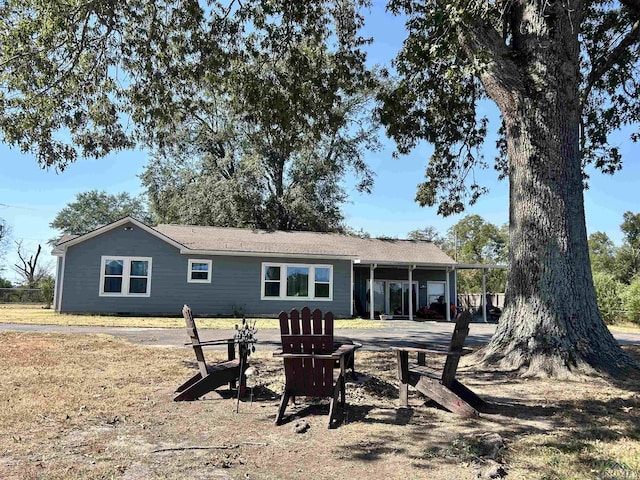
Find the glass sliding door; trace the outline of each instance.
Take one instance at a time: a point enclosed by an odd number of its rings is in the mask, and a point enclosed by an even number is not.
[[[373,311],[377,313],[377,314],[387,312],[386,303],[386,282],[377,280],[374,283],[374,306]],[[366,301],[367,311],[370,311],[370,282],[368,279],[366,282]]]
[[[389,303],[388,313],[394,315],[404,315],[404,309],[403,307],[404,303],[403,299],[404,297],[404,293],[403,284],[399,282],[388,282],[388,305]]]
[[[410,312],[409,303],[409,295],[412,295],[414,314],[417,308],[417,302],[418,282],[412,282],[411,289],[408,282],[385,280],[376,280],[374,283],[374,312],[380,313],[384,312],[390,315],[408,316]],[[370,300],[369,293],[369,281],[367,281],[367,310],[369,307]]]
[[[403,315],[408,315],[411,313],[415,313],[418,307],[417,304],[417,298],[418,286],[417,282],[413,282],[410,289],[409,286],[409,282],[405,282],[403,285]],[[412,297],[412,304],[413,312],[410,312],[409,295],[413,296]]]

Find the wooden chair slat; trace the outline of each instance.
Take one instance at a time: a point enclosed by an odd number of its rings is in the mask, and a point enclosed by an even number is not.
[[[313,327],[313,334],[316,335],[322,335],[324,334],[323,327],[323,322],[322,313],[319,309],[315,309],[312,313]]]
[[[289,317],[286,312],[281,312],[279,315],[280,331],[284,334],[289,334],[290,331],[289,326]]]
[[[325,331],[324,330],[325,335],[328,335],[333,336],[334,334],[334,316],[332,312],[326,312],[324,317]]]
[[[299,312],[295,309],[290,312],[290,333],[293,335],[298,335],[302,332],[300,331]]]
[[[301,312],[302,322],[302,333],[306,335],[308,335],[312,334],[311,325],[311,312],[309,308],[308,307],[304,307]]]

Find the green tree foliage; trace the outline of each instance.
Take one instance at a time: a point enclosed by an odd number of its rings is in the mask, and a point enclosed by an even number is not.
[[[607,323],[611,324],[623,318],[624,300],[626,293],[626,286],[609,273],[598,271],[594,271],[593,276],[598,305],[603,318]]]
[[[508,244],[508,231],[507,226],[499,227],[485,220],[479,215],[467,215],[447,230],[446,236],[441,236],[437,229],[431,226],[409,232],[406,238],[433,242],[441,248],[451,257],[461,263],[473,264],[502,265],[506,263]],[[482,289],[482,271],[477,269],[458,270],[457,277],[457,285],[459,293],[480,293]],[[486,281],[487,293],[503,293],[505,289],[506,274],[504,269],[493,269],[487,271]]]
[[[81,235],[118,220],[126,216],[131,216],[147,224],[154,224],[153,217],[148,214],[146,200],[142,197],[133,197],[128,193],[108,194],[104,191],[92,190],[77,194],[76,199],[68,204],[58,213],[50,224],[50,227],[59,230],[61,234],[76,235]]]
[[[495,164],[499,176],[510,181],[509,250],[506,307],[496,333],[484,352],[486,360],[522,370],[523,374],[559,376],[595,368],[614,373],[636,363],[620,349],[599,315],[590,268],[582,191],[586,164],[611,174],[621,167],[620,151],[608,140],[611,133],[626,125],[636,126],[640,120],[638,68],[640,64],[640,6],[635,0],[546,2],[531,0],[515,2],[390,0],[389,9],[406,15],[408,36],[395,60],[396,77],[381,95],[380,115],[389,135],[395,139],[399,155],[408,152],[424,139],[435,147],[426,170],[426,179],[418,188],[416,199],[422,205],[436,206],[443,216],[463,211],[467,203],[473,204],[487,189],[476,180],[475,170],[489,167],[482,153],[490,122],[478,107],[492,100],[500,112],[498,155]]]
[[[40,301],[46,305],[46,308],[50,308],[53,302],[53,298],[55,289],[55,280],[52,275],[47,275],[40,279],[37,286],[40,290]]]
[[[635,214],[627,210],[623,215],[623,222],[620,227],[624,235],[623,245],[617,251],[615,261],[616,276],[624,283],[630,284],[639,277],[640,271],[640,214]]]
[[[461,263],[495,265],[506,264],[508,237],[506,226],[501,228],[484,220],[480,215],[467,215],[448,230],[447,239],[447,252]],[[458,271],[458,290],[462,293],[478,293],[482,291],[482,271],[477,269]],[[492,269],[486,272],[486,288],[488,293],[503,293],[505,289],[506,274],[505,269]]]
[[[623,296],[624,308],[626,311],[627,318],[633,322],[640,323],[640,278],[636,278],[625,290]]]
[[[143,0],[131,2],[98,1],[75,3],[59,0],[40,2],[6,1],[1,4],[0,101],[0,131],[8,144],[35,154],[41,165],[62,169],[79,157],[102,157],[111,152],[140,145],[150,148],[154,157],[143,176],[154,210],[162,221],[176,219],[193,223],[264,226],[276,228],[337,229],[342,219],[338,204],[345,195],[339,184],[346,169],[355,172],[361,190],[370,189],[371,174],[362,160],[361,150],[372,141],[371,130],[361,108],[375,82],[365,63],[364,47],[368,42],[357,33],[362,23],[358,0],[327,2],[293,2],[286,0],[258,0],[215,2],[192,0]]]
[[[624,318],[632,322],[639,323],[640,325],[640,278],[635,278],[624,290],[622,294],[622,303],[624,311]]]
[[[424,228],[410,231],[407,235],[407,239],[419,240],[431,242],[441,247],[445,244],[446,240],[440,233],[437,229],[431,226],[429,226]]]
[[[0,277],[0,288],[11,288],[13,287],[12,282],[4,278]]]
[[[596,232],[588,236],[589,251],[592,269],[594,273],[598,272],[604,274],[615,275],[615,268],[617,248],[613,242],[605,232]]]
[[[623,222],[620,227],[625,237],[625,242],[629,244],[632,248],[640,248],[640,213],[636,214],[630,211],[628,211],[623,214]]]
[[[341,207],[347,196],[341,182],[349,169],[360,179],[357,188],[362,191],[370,191],[373,176],[362,158],[363,150],[378,148],[373,125],[367,121],[364,95],[333,107],[335,112],[342,120],[317,136],[308,129],[292,131],[301,127],[291,124],[289,117],[297,115],[286,102],[271,106],[284,110],[270,120],[241,112],[233,115],[236,120],[233,125],[227,125],[228,137],[212,150],[205,133],[201,137],[195,134],[201,126],[195,125],[176,134],[174,141],[158,151],[141,176],[142,182],[147,189],[154,214],[163,222],[288,230],[340,231],[344,229]],[[296,136],[284,144],[280,140],[282,135]],[[262,136],[268,130],[279,131],[273,136]],[[269,125],[255,125],[259,121],[266,121]],[[233,108],[236,103],[229,103],[228,108]],[[247,93],[235,92],[239,96]]]
[[[595,232],[589,236],[589,250],[593,272],[601,272],[613,275],[616,279],[624,284],[628,285],[640,274],[640,215],[628,211],[623,214],[623,222],[620,227],[624,235],[622,246],[617,247],[604,232]]]

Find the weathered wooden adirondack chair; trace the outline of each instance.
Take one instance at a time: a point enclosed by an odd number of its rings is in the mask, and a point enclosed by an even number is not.
[[[458,316],[450,344],[448,349],[436,348],[391,347],[397,353],[398,365],[398,375],[400,383],[400,402],[402,406],[408,407],[408,388],[409,384],[438,404],[450,411],[466,417],[475,417],[485,408],[485,402],[473,392],[455,378],[459,361],[461,356],[471,353],[471,350],[463,347],[464,343],[469,331],[470,313],[465,311]],[[441,375],[425,366],[425,357],[427,353],[432,354],[447,355]],[[409,366],[409,353],[417,353],[417,363]]]
[[[335,347],[333,334],[334,318],[332,313],[328,312],[323,316],[321,311],[317,309],[312,312],[306,307],[300,312],[294,309],[290,313],[281,312],[279,317],[281,333],[282,349],[275,352],[274,356],[283,358],[285,371],[285,385],[275,423],[278,425],[282,423],[287,404],[297,396],[330,397],[329,428],[334,426],[338,405],[343,408],[345,404],[345,378],[347,362],[353,362],[354,351],[362,345],[356,344],[346,344]]]
[[[244,390],[245,384],[244,371],[247,367],[247,350],[240,344],[237,358],[234,339],[217,340],[201,342],[198,333],[191,308],[185,304],[182,311],[186,324],[186,329],[198,362],[199,372],[189,379],[176,390],[174,401],[185,401],[194,400],[219,387],[228,383],[230,389],[235,389],[237,380],[241,383],[239,389]],[[203,346],[227,345],[228,361],[209,366],[205,360]]]

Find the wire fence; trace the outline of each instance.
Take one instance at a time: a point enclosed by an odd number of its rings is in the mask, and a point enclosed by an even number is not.
[[[46,298],[47,294],[43,289],[13,288],[0,288],[0,303],[49,303],[51,300]]]

